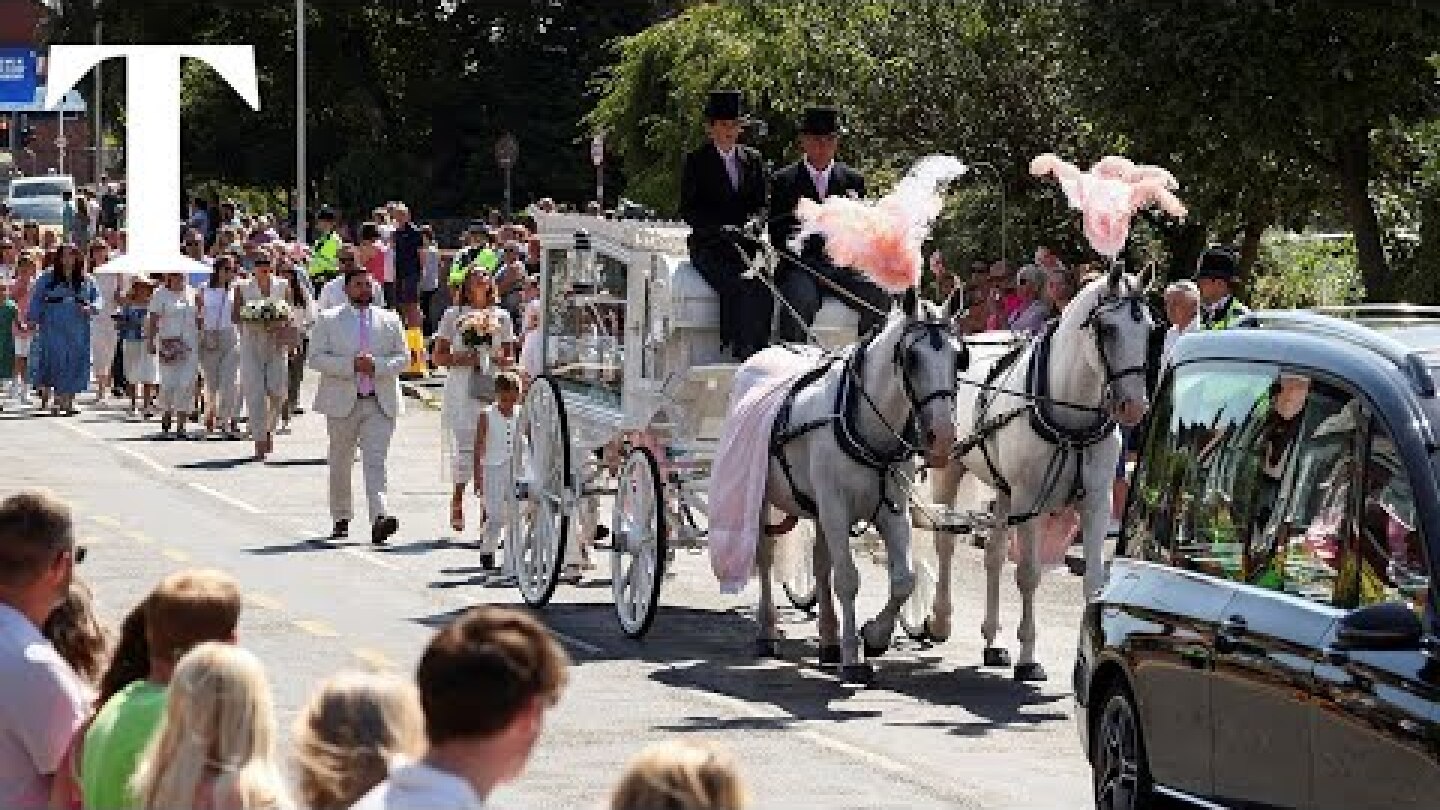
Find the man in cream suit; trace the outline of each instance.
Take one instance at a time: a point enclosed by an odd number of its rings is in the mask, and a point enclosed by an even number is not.
[[[395,314],[372,305],[372,274],[360,267],[348,265],[343,278],[349,303],[322,312],[312,330],[308,362],[321,376],[313,410],[327,416],[329,483],[329,503],[334,525],[331,538],[347,538],[353,513],[351,476],[357,444],[361,454],[373,543],[382,544],[398,530],[398,520],[386,510],[386,458],[395,423],[402,410],[398,375],[409,366],[410,357],[401,323]]]

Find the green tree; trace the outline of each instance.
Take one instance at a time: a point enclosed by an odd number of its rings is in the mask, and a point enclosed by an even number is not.
[[[1425,63],[1440,40],[1440,16],[1426,4],[1406,2],[1340,3],[1312,0],[1079,0],[1064,6],[1064,25],[1081,69],[1090,77],[1088,97],[1094,116],[1124,137],[1135,155],[1174,169],[1196,215],[1176,237],[1182,265],[1212,236],[1242,237],[1247,255],[1254,257],[1266,226],[1276,223],[1290,224],[1335,207],[1354,231],[1358,264],[1369,296],[1382,298],[1394,295],[1371,185],[1377,178],[1372,138],[1377,129],[1422,118],[1434,92],[1434,71]]]
[[[1027,176],[1030,158],[1046,150],[1100,156],[1109,144],[1094,128],[1078,117],[1057,28],[1059,2],[870,1],[846,4],[801,0],[780,2],[703,4],[617,43],[619,61],[601,83],[603,94],[589,121],[607,128],[627,170],[627,193],[667,214],[676,211],[682,154],[703,140],[700,111],[706,92],[723,86],[742,89],[770,130],[753,141],[776,166],[796,158],[795,123],[806,105],[817,102],[835,103],[844,110],[848,130],[842,139],[841,157],[869,173],[872,187],[882,189],[917,158],[935,152],[952,153],[976,168],[955,190],[935,236],[947,252],[962,256],[999,256],[1001,249],[1000,188],[1005,189],[1007,252],[1012,259],[1045,241],[1072,254],[1083,251],[1074,219],[1053,189]]]

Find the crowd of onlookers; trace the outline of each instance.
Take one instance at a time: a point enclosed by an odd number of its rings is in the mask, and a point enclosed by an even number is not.
[[[239,583],[217,570],[184,570],[166,576],[126,615],[113,642],[75,569],[85,559],[67,505],[42,493],[24,491],[0,502],[0,734],[0,805],[10,810],[33,808],[155,808],[347,808],[480,808],[495,787],[519,778],[568,679],[569,658],[548,630],[526,612],[497,607],[475,607],[439,630],[424,649],[411,679],[359,672],[340,673],[319,684],[296,720],[289,756],[279,753],[277,722],[266,665],[245,647],[240,631],[243,600]],[[726,752],[705,744],[670,742],[649,746],[633,759],[613,789],[609,807],[628,810],[731,810],[747,802],[734,762]]]

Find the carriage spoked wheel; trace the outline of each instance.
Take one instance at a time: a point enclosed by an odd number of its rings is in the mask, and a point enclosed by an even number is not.
[[[784,542],[795,544],[793,551],[796,557],[782,584],[787,597],[794,608],[809,613],[814,611],[818,603],[818,599],[814,569],[814,551],[816,538],[813,521],[806,519],[801,519]]]
[[[917,559],[915,563],[915,572],[916,578],[914,590],[899,612],[898,619],[903,630],[910,639],[919,642],[933,640],[927,622],[934,601],[937,578],[935,569],[929,560]]]
[[[613,597],[619,623],[626,636],[639,639],[649,630],[657,610],[667,552],[667,529],[664,517],[664,498],[658,462],[647,447],[635,447],[628,455],[621,470],[614,502],[611,541],[611,572]]]
[[[574,482],[565,409],[558,385],[547,375],[534,380],[517,415],[512,456],[512,466],[517,484],[516,515],[511,525],[515,528],[516,571],[520,591],[527,604],[536,607],[547,605],[554,593],[562,567],[570,520],[571,492]]]

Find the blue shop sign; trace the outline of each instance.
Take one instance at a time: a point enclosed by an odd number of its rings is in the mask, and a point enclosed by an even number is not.
[[[22,47],[0,47],[0,102],[31,102],[35,97],[37,86],[37,67],[38,55],[36,50]]]

